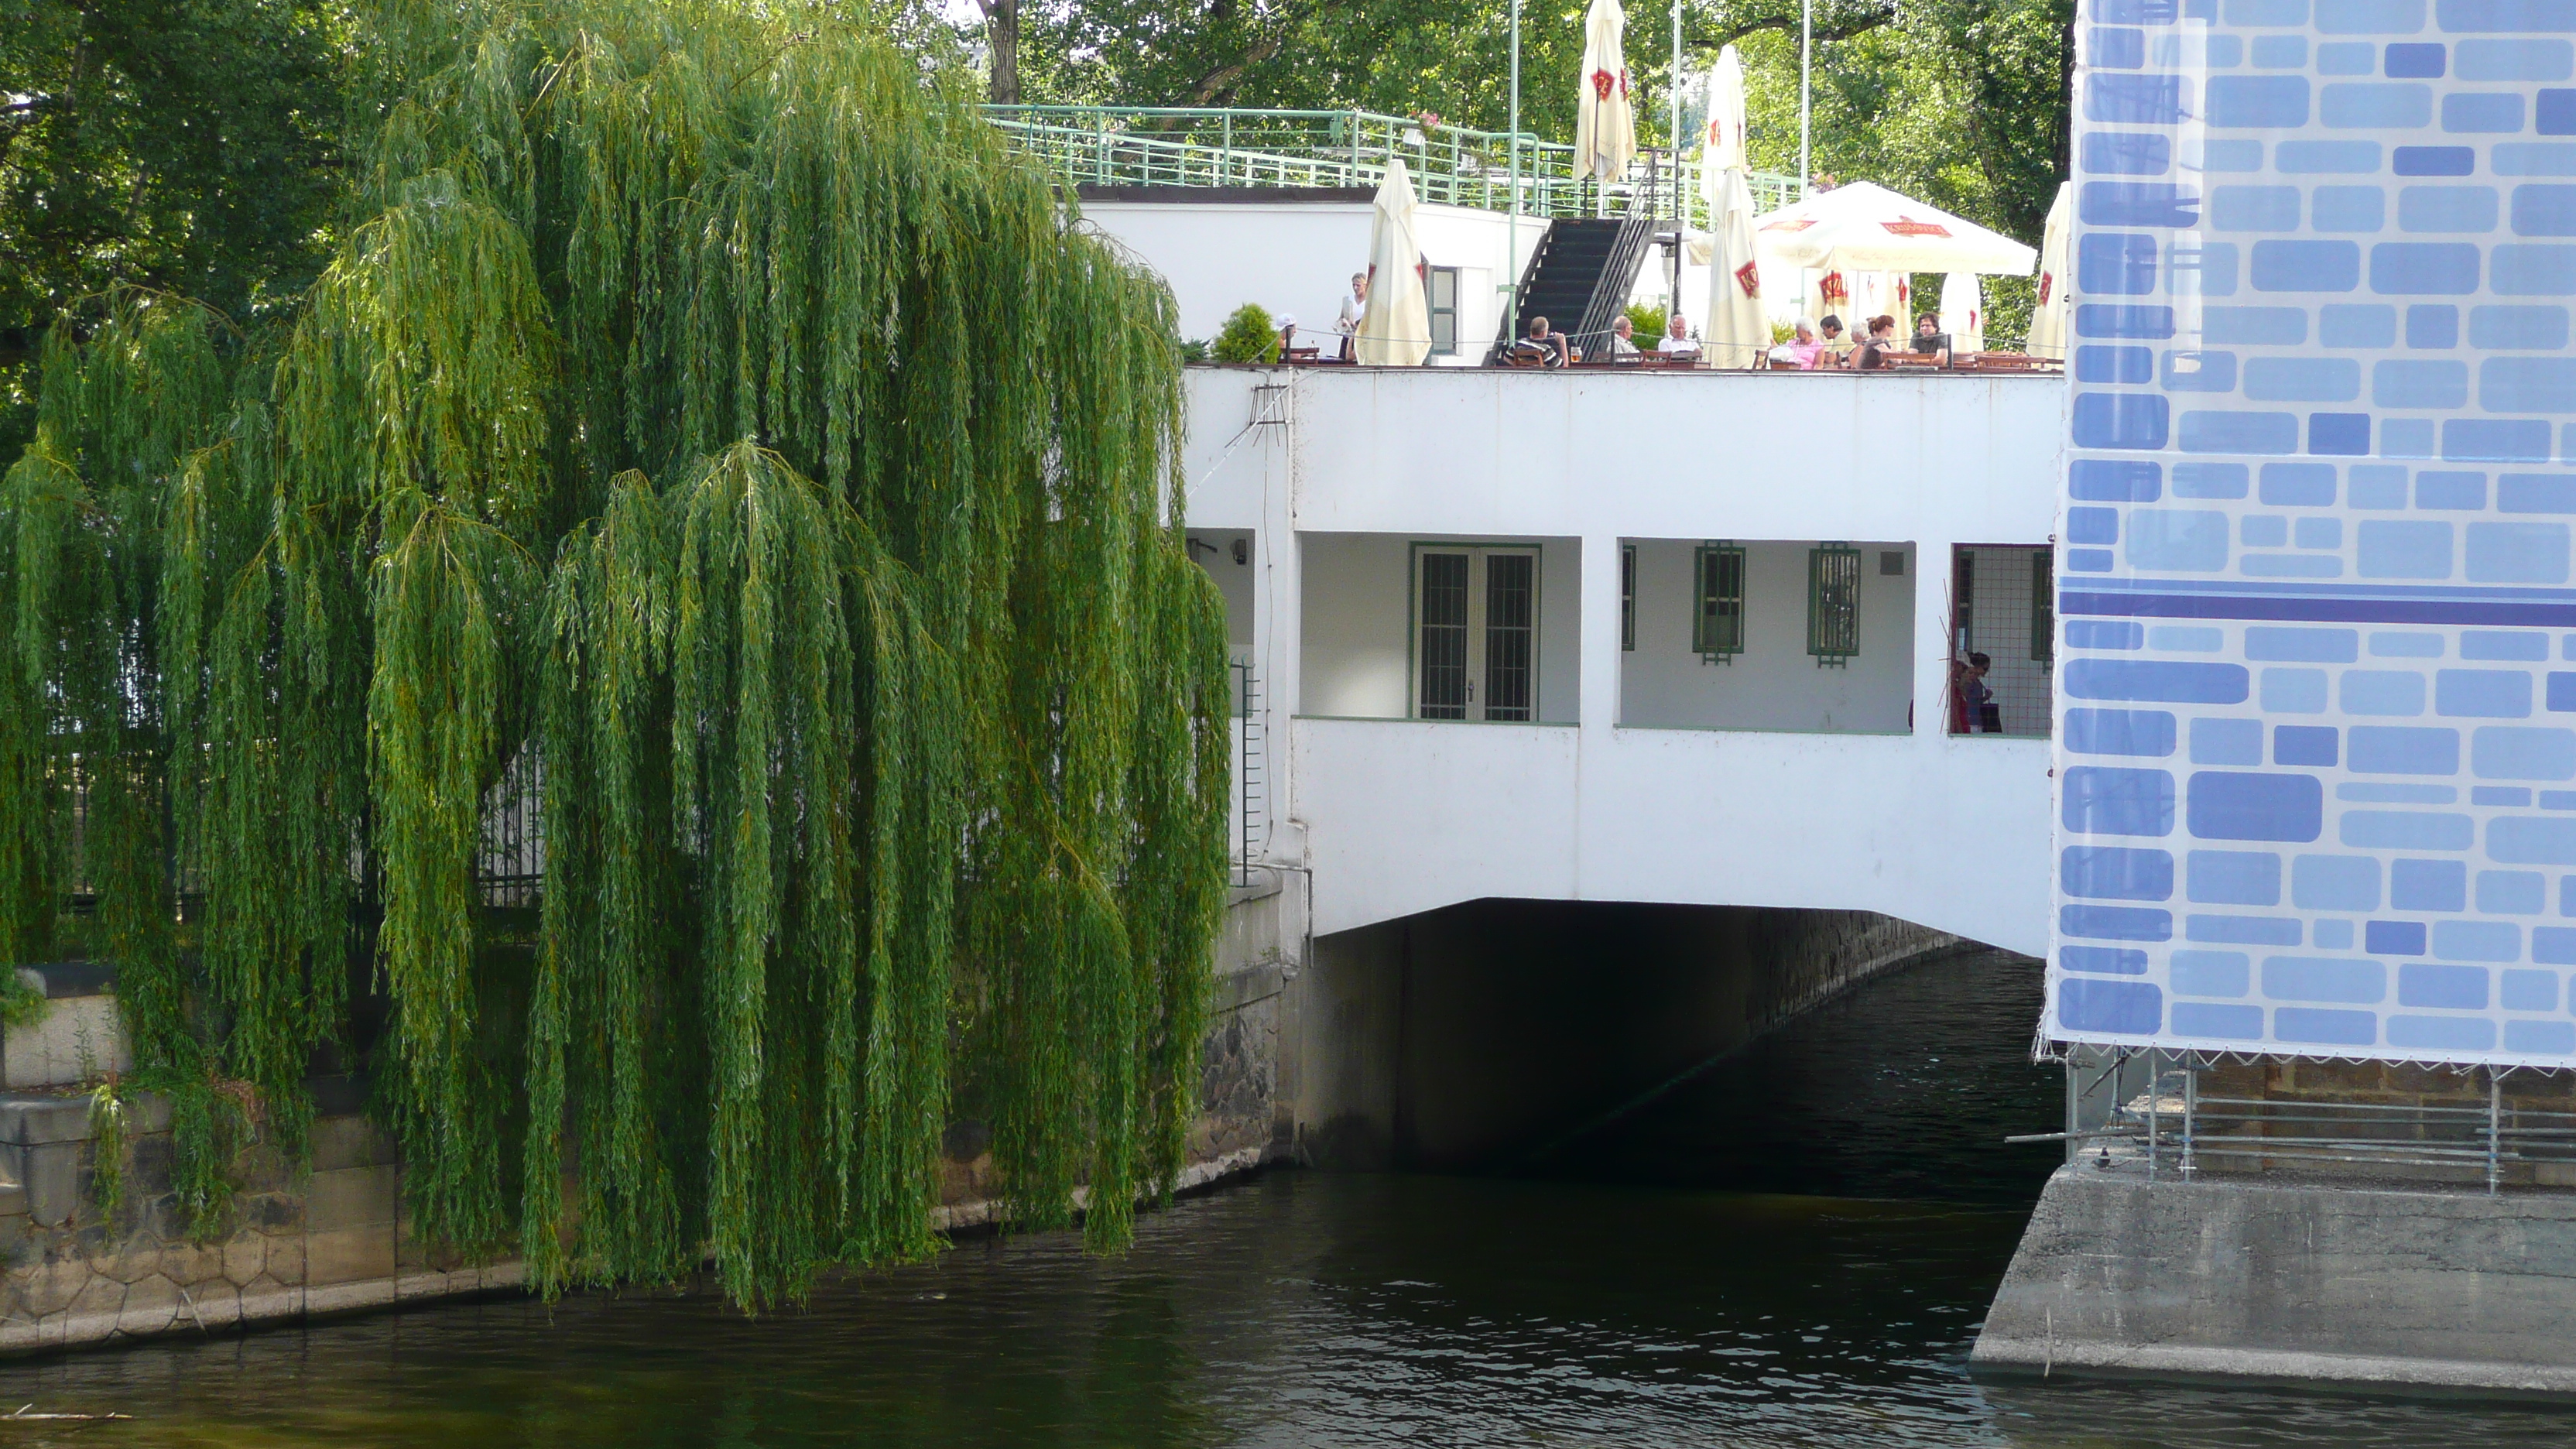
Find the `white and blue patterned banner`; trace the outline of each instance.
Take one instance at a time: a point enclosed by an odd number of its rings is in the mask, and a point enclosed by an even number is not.
[[[2079,25],[2068,467],[2060,559],[2057,772],[2058,876],[2047,1035],[2060,1040],[2409,1060],[2576,1066],[2576,588],[2570,588],[2570,519],[2576,519],[2576,355],[2568,351],[2576,275],[2576,0],[2086,0]]]

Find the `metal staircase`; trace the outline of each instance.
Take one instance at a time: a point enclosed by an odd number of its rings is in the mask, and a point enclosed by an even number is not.
[[[1526,266],[1519,283],[1517,306],[1506,313],[1487,361],[1496,363],[1526,329],[1527,318],[1548,316],[1553,331],[1567,333],[1588,357],[1605,348],[1612,324],[1622,311],[1653,242],[1658,225],[1649,219],[1559,219],[1552,221]]]

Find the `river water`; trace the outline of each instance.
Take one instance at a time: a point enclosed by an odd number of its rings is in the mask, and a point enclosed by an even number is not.
[[[761,1449],[813,1445],[1140,1449],[1162,1446],[2337,1446],[2564,1445],[2576,1441],[2576,1408],[2234,1388],[1970,1379],[1964,1356],[2054,1152],[2000,1147],[2006,1132],[2050,1129],[2059,1111],[2059,1079],[2026,1062],[2039,985],[2030,965],[1978,955],[1876,981],[1585,1133],[1481,1178],[1277,1174],[1196,1198],[1142,1222],[1137,1249],[1112,1262],[1086,1258],[1062,1236],[964,1244],[930,1266],[827,1283],[805,1310],[746,1320],[703,1292],[441,1305],[377,1318],[64,1358],[0,1369],[0,1407],[127,1412],[133,1420],[79,1429],[0,1424],[0,1445],[331,1446],[335,1449]]]

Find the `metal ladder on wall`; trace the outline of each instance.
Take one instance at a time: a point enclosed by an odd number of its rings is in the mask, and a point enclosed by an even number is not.
[[[1266,737],[1257,678],[1248,659],[1232,663],[1238,717],[1240,724],[1236,782],[1240,815],[1239,834],[1231,878],[1237,887],[1250,885],[1253,863],[1257,858],[1257,846],[1267,845],[1266,778]]]

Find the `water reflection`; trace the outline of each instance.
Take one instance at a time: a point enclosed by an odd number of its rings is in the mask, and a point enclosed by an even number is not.
[[[779,1446],[1385,1446],[2141,1446],[2566,1444],[2576,1417],[2556,1406],[2420,1401],[2148,1384],[1996,1383],[1968,1379],[1963,1358],[2048,1157],[1996,1153],[1992,1139],[2055,1113],[2054,1081],[2022,1059],[2037,984],[2020,967],[1932,968],[1867,989],[1551,1157],[1552,1181],[1276,1175],[1149,1219],[1125,1259],[1087,1260],[1064,1237],[966,1246],[923,1268],[829,1284],[806,1310],[745,1321],[702,1293],[455,1305],[293,1331],[82,1356],[0,1370],[4,1407],[116,1408],[138,1419],[84,1431],[0,1427],[0,1444],[622,1449],[775,1449]]]

